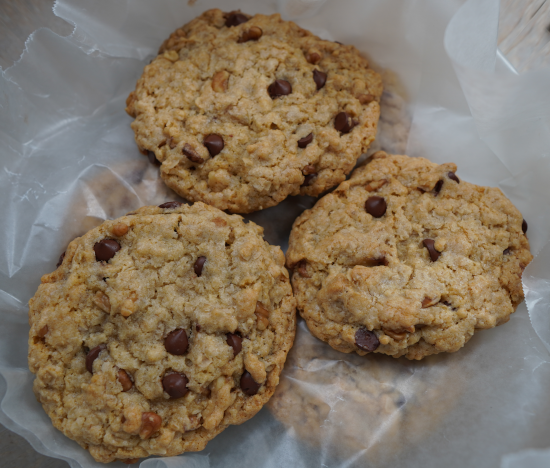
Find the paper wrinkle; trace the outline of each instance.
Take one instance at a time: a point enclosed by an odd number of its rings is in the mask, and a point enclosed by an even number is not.
[[[548,450],[524,450],[533,447],[548,447],[550,369],[548,355],[550,348],[550,248],[546,243],[550,226],[548,175],[550,171],[550,96],[546,91],[550,69],[516,75],[496,49],[498,6],[497,0],[437,0],[306,0],[226,1],[202,0],[193,6],[178,0],[147,1],[57,0],[53,12],[75,26],[72,35],[63,38],[43,28],[30,35],[20,61],[0,74],[0,154],[4,168],[0,173],[1,213],[5,228],[0,233],[0,422],[26,438],[41,453],[67,460],[73,468],[100,467],[86,451],[54,429],[32,393],[33,376],[26,368],[28,327],[26,302],[35,292],[42,274],[50,272],[69,241],[108,219],[113,219],[144,204],[158,204],[178,197],[160,182],[157,169],[137,152],[123,104],[148,60],[172,31],[210,7],[268,14],[277,11],[300,19],[298,24],[327,38],[355,45],[377,65],[395,72],[404,89],[400,103],[408,100],[411,120],[410,137],[395,145],[414,156],[423,156],[438,163],[457,162],[459,177],[477,184],[499,186],[527,218],[533,252],[541,251],[524,273],[525,302],[504,326],[476,334],[461,352],[412,362],[377,355],[364,357],[339,353],[312,337],[302,321],[280,385],[271,403],[247,423],[229,428],[209,443],[204,453],[142,461],[141,467],[231,467],[404,466],[410,467],[517,466],[550,462]],[[290,197],[278,206],[244,217],[265,227],[265,240],[286,250],[293,219],[316,202],[312,197]],[[390,129],[408,112],[387,113],[383,127]],[[285,400],[285,388],[292,388],[300,406]],[[391,145],[391,133],[378,139]],[[494,431],[501,427],[514,427],[515,431]],[[400,104],[394,99],[383,106]]]

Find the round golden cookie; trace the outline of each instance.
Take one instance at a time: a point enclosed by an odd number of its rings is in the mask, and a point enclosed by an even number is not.
[[[183,452],[203,450],[207,442],[230,425],[242,423],[254,415],[271,398],[295,335],[295,304],[281,250],[266,243],[262,238],[262,228],[202,203],[191,206],[170,202],[159,207],[145,207],[115,220],[106,222],[71,242],[57,270],[42,277],[42,283],[30,303],[29,369],[36,374],[33,390],[56,428],[88,450],[97,461],[108,462],[118,459],[133,459],[153,455],[172,456]]]
[[[167,185],[184,198],[194,201],[199,200],[230,212],[247,213],[276,205],[290,195],[304,194],[316,196],[343,181],[375,137],[382,89],[380,76],[368,67],[368,63],[354,47],[320,39],[292,22],[283,21],[278,14],[249,16],[238,12],[226,13],[216,9],[208,11],[173,33],[160,48],[160,54],[148,65],[127,101],[127,113],[136,119],[131,123],[140,150],[152,152],[161,163],[161,176]]]
[[[458,351],[477,330],[491,328],[506,322],[523,298],[521,274],[532,258],[525,233],[527,226],[520,213],[499,189],[476,186],[459,179],[455,174],[456,164],[437,165],[425,159],[393,156],[379,151],[370,163],[354,171],[351,178],[300,216],[293,225],[287,255],[287,266],[293,269],[292,284],[299,309],[312,333],[339,351],[363,354],[372,352],[417,359],[433,354]]]

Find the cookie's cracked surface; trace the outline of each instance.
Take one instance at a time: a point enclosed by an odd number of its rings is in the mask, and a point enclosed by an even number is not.
[[[153,152],[161,164],[161,176],[166,184],[182,196],[193,201],[199,200],[232,212],[246,213],[276,205],[290,195],[304,194],[315,196],[343,181],[375,136],[382,88],[380,76],[368,67],[368,63],[354,47],[322,40],[291,22],[282,21],[279,15],[249,17],[242,14],[225,14],[219,10],[209,10],[172,34],[161,47],[159,56],[148,65],[127,101],[127,112],[136,119],[132,124],[138,146],[144,151]]]
[[[295,333],[295,305],[281,250],[262,241],[260,227],[201,203],[188,206],[173,202],[157,207],[145,207],[113,221],[108,221],[71,242],[58,269],[42,278],[42,283],[30,304],[29,368],[35,373],[34,392],[57,428],[89,450],[96,460],[103,462],[201,450],[207,442],[229,425],[241,423],[254,415],[273,393]]]
[[[423,158],[389,155],[379,151],[369,164],[356,170],[351,178],[299,217],[294,224],[287,254],[287,266],[294,269],[292,282],[299,309],[313,334],[339,351],[363,353],[374,352],[417,359],[436,353],[457,351],[470,339],[476,330],[491,328],[506,322],[523,298],[521,274],[532,258],[528,241],[522,229],[522,215],[497,188],[478,187],[455,176],[456,164],[436,165]]]

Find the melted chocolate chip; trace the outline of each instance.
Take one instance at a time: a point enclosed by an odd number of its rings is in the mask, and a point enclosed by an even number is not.
[[[201,276],[204,265],[207,259],[203,256],[199,256],[201,257],[198,257],[194,265],[194,270],[196,275],[199,277]]]
[[[105,344],[101,344],[89,350],[86,356],[85,362],[86,368],[90,373],[93,373],[93,364],[95,360],[99,355],[102,350],[106,349],[106,345]]]
[[[107,261],[114,257],[115,255],[121,248],[120,244],[116,241],[111,239],[104,239],[94,244],[94,250],[97,261]]]
[[[261,384],[256,383],[249,372],[245,371],[242,376],[240,380],[240,386],[244,393],[249,396],[252,396],[256,394],[261,386]]]
[[[57,268],[63,263],[64,258],[66,254],[66,252],[63,252],[60,256],[58,261],[56,265],[56,269]]]
[[[183,374],[179,373],[170,373],[172,374],[165,375],[162,380],[162,384],[164,389],[172,399],[180,398],[186,395],[189,391],[187,387],[188,381],[187,377]]]
[[[117,378],[121,385],[123,389],[123,393],[128,391],[132,388],[133,384],[132,380],[131,379],[126,371],[122,369],[119,369],[117,374]]]
[[[351,117],[345,112],[341,112],[336,115],[334,122],[334,128],[338,131],[345,134],[349,132],[353,127],[353,123]]]
[[[450,179],[458,183],[460,183],[460,181],[457,176],[456,176],[454,172],[450,172],[447,174]]]
[[[303,148],[307,147],[312,141],[313,139],[313,135],[311,132],[310,134],[300,139],[299,139],[297,143],[299,148]]]
[[[170,202],[166,202],[158,206],[159,208],[168,209],[173,209],[177,208],[182,205],[182,203],[177,201],[168,201]]]
[[[227,339],[226,340],[227,344],[233,348],[234,357],[238,355],[242,349],[242,339],[239,335],[231,333],[226,334]]]
[[[292,90],[291,84],[285,80],[277,80],[271,84],[268,88],[268,92],[272,99],[277,97],[290,94]]]
[[[443,185],[443,180],[439,180],[436,184],[434,188],[435,196],[437,196],[441,190]]]
[[[224,146],[224,140],[220,135],[216,134],[210,134],[205,137],[203,142],[204,146],[208,149],[210,155],[213,157],[219,154],[223,150]]]
[[[165,348],[167,352],[173,355],[184,355],[188,348],[188,339],[186,333],[184,329],[176,329],[167,335],[164,342]]]
[[[527,222],[524,220],[523,219],[522,226],[522,230],[524,234],[527,232],[528,226]]]
[[[161,163],[156,157],[155,153],[152,151],[148,151],[148,158],[150,163],[154,165],[159,166],[161,165]]]
[[[508,248],[503,251],[503,255],[509,255],[511,252],[512,251]]]
[[[317,89],[318,90],[319,90],[324,87],[327,79],[327,74],[318,70],[314,70],[313,73],[313,79],[316,85]]]
[[[226,20],[225,25],[228,27],[232,27],[237,26],[244,23],[248,21],[249,18],[245,15],[239,12],[231,12],[226,15]]]
[[[242,43],[250,41],[254,41],[259,39],[262,37],[263,33],[262,29],[256,26],[252,26],[251,28],[243,32],[242,36],[239,38],[238,43]]]
[[[356,331],[355,336],[355,342],[358,347],[362,350],[369,352],[373,352],[379,347],[380,343],[378,338],[374,332],[370,331],[365,328],[361,328]]]
[[[431,259],[434,263],[438,258],[442,254],[436,250],[434,246],[435,242],[434,240],[430,239],[425,239],[424,241],[423,239],[423,244],[427,249],[429,253]]]
[[[378,218],[382,217],[386,213],[387,205],[383,197],[375,196],[371,196],[366,200],[365,204],[365,208],[366,212],[372,215],[373,217]]]
[[[303,186],[307,186],[311,185],[313,181],[317,178],[318,174],[316,173],[311,173],[313,174],[309,174],[304,177],[304,181],[302,185]]]

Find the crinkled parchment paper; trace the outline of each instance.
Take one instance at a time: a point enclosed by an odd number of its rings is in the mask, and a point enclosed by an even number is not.
[[[123,104],[145,65],[170,32],[208,8],[238,9],[251,13],[279,13],[327,39],[354,44],[383,69],[390,70],[378,145],[436,161],[458,163],[458,176],[475,183],[500,187],[526,217],[533,252],[539,254],[523,274],[527,300],[503,327],[477,333],[460,353],[428,357],[419,363],[373,355],[365,358],[337,353],[312,337],[302,322],[279,390],[270,404],[248,423],[227,429],[198,454],[142,461],[141,467],[316,467],[320,466],[427,467],[550,467],[550,364],[550,246],[544,247],[550,231],[550,116],[549,69],[517,75],[497,52],[498,0],[356,0],[198,1],[191,6],[182,0],[58,0],[55,13],[75,25],[74,33],[65,39],[44,28],[31,35],[21,61],[0,75],[0,194],[0,338],[0,422],[27,438],[39,452],[67,460],[73,468],[99,466],[84,450],[55,430],[32,394],[32,376],[27,367],[27,300],[34,294],[42,274],[52,271],[67,242],[103,221],[139,207],[175,198],[158,180],[157,170],[137,151]],[[294,218],[314,200],[296,197],[248,217],[264,226],[267,240],[285,247]]]

